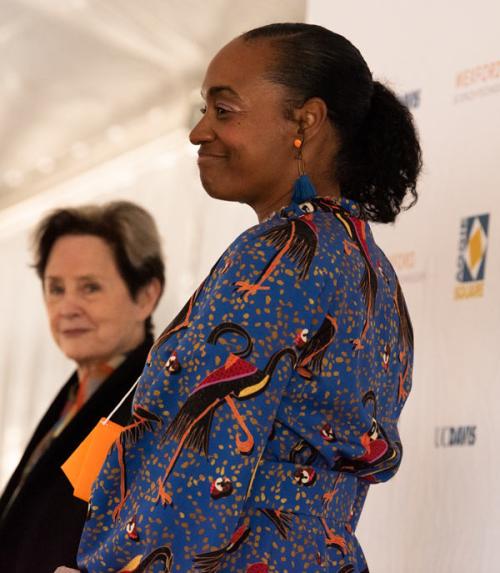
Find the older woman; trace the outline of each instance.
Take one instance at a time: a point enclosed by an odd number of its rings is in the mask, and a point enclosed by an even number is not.
[[[50,572],[63,561],[73,565],[88,505],[72,496],[71,486],[59,467],[95,425],[102,416],[107,416],[140,374],[153,339],[151,315],[161,295],[164,283],[164,267],[159,237],[154,221],[146,211],[133,203],[119,201],[101,205],[57,210],[43,219],[38,226],[34,236],[35,268],[42,282],[44,299],[53,337],[64,354],[76,363],[76,370],[52,403],[37,428],[0,501],[0,570],[19,573]],[[131,415],[131,398],[120,407],[113,420],[126,424]]]
[[[202,184],[212,197],[248,203],[256,212],[260,223],[242,234],[226,251],[174,321],[155,343],[134,398],[143,415],[110,452],[93,489],[90,514],[81,540],[79,569],[91,573],[110,571],[245,572],[303,572],[358,573],[368,570],[354,532],[370,484],[391,479],[403,456],[396,423],[411,387],[413,336],[406,305],[392,266],[374,241],[368,221],[393,222],[407,194],[416,199],[416,180],[421,164],[419,144],[409,112],[386,87],[375,81],[359,51],[345,38],[316,25],[276,24],[253,30],[227,44],[210,62],[203,85],[203,116],[190,134],[192,143],[199,146],[199,165]]]

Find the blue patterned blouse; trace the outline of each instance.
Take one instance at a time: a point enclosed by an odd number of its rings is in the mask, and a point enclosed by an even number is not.
[[[359,218],[358,205],[345,199],[314,198],[299,205],[294,203],[265,222],[245,231],[228,249],[153,347],[135,396],[133,418],[111,450],[95,484],[79,552],[79,568],[88,573],[118,572],[359,573],[369,571],[354,532],[370,484],[390,479],[397,470],[403,453],[396,425],[411,386],[413,335],[406,305],[392,266],[374,241],[369,225]]]

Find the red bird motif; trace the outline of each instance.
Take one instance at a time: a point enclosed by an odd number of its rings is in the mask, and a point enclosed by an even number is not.
[[[246,346],[242,351],[230,354],[223,366],[214,370],[196,386],[167,429],[162,443],[169,439],[179,440],[178,446],[170,461],[163,477],[158,480],[158,498],[163,504],[171,503],[172,498],[165,490],[164,485],[184,447],[208,456],[209,438],[215,409],[224,403],[228,405],[245,436],[244,441],[237,435],[236,442],[238,450],[243,454],[248,454],[253,450],[254,438],[245,421],[239,412],[234,399],[241,401],[255,396],[264,390],[280,360],[287,355],[296,360],[295,350],[288,348],[283,349],[272,355],[263,372],[244,359],[252,352],[253,344],[247,332],[239,325],[228,322],[220,325],[213,330],[208,339],[208,343],[215,344],[220,336],[226,333],[239,334],[246,340]]]
[[[259,563],[255,563],[248,566],[246,570],[246,573],[267,573],[269,572],[269,568],[267,564],[263,562]]]
[[[242,544],[250,532],[250,528],[242,525],[235,531],[230,540],[229,543],[222,548],[211,552],[201,554],[194,557],[195,568],[199,570],[200,573],[216,573],[225,555],[234,551]]]
[[[320,430],[320,434],[323,439],[327,442],[335,442],[337,439],[334,431],[330,423],[324,423]]]
[[[232,482],[229,478],[225,477],[217,477],[212,483],[210,487],[210,494],[212,498],[217,499],[231,495],[233,488]]]
[[[137,532],[136,516],[134,515],[131,520],[128,521],[126,525],[126,532],[128,537],[134,541],[138,541],[139,539],[138,530]]]
[[[384,349],[382,353],[382,365],[384,369],[384,370],[388,371],[391,353],[391,345],[389,344],[384,344]]]
[[[387,436],[383,428],[377,420],[377,407],[375,395],[373,391],[369,391],[363,397],[362,403],[367,408],[371,408],[371,412],[372,424],[370,430],[361,436],[360,440],[365,451],[363,455],[355,459],[340,459],[333,468],[337,471],[353,472],[367,480],[373,482],[377,482],[375,475],[382,472],[389,468],[393,468],[397,462],[401,457],[402,450],[400,442],[391,442]]]
[[[316,480],[317,474],[315,469],[311,467],[299,467],[294,473],[294,481],[297,485],[310,486],[314,484]]]
[[[252,295],[261,290],[266,290],[270,288],[262,285],[273,273],[285,255],[296,265],[299,271],[299,279],[306,278],[317,248],[317,230],[311,214],[305,214],[295,219],[289,219],[284,223],[272,228],[261,235],[267,244],[278,249],[277,253],[265,267],[256,283],[251,283],[247,281],[237,281],[235,285],[238,293],[242,294],[245,301]]]

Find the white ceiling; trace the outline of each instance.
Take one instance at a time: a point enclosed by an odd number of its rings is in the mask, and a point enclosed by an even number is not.
[[[272,21],[299,21],[304,19],[305,0],[90,0],[0,0],[0,209],[10,205],[95,165],[190,122],[205,66],[211,55],[229,39],[247,29]]]

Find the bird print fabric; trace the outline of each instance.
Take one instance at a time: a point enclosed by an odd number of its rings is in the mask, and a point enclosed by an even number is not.
[[[299,205],[294,203],[237,238],[152,349],[135,395],[134,422],[111,450],[94,487],[79,552],[80,570],[91,573],[117,572],[270,573],[366,573],[368,569],[354,532],[370,485],[390,479],[397,470],[403,453],[396,424],[410,389],[413,349],[411,323],[399,283],[389,262],[375,243],[368,224],[360,219],[357,204],[345,199],[316,198]]]

